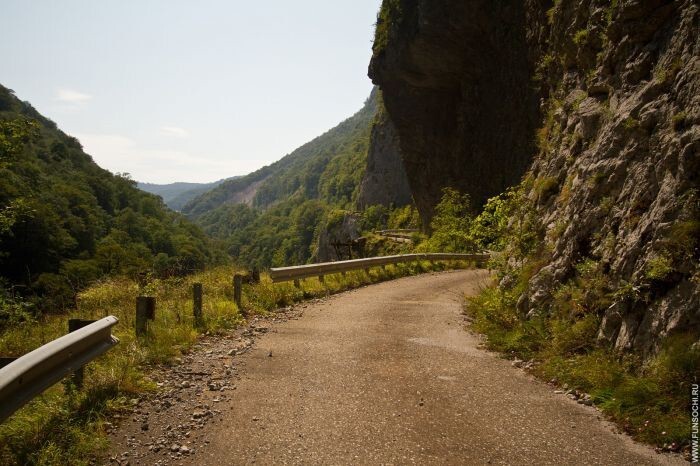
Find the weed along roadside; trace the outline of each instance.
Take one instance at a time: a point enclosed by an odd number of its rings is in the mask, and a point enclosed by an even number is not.
[[[690,388],[700,369],[700,354],[693,334],[679,334],[668,338],[656,357],[644,363],[632,355],[622,357],[609,350],[596,345],[597,321],[593,316],[570,325],[566,314],[552,311],[552,315],[524,319],[518,314],[516,295],[495,285],[466,301],[465,312],[470,320],[472,329],[486,337],[486,347],[512,360],[513,366],[521,368],[551,385],[556,394],[568,397],[584,405],[595,406],[625,432],[635,439],[655,446],[657,452],[682,452],[687,456],[689,452],[688,441],[691,437],[689,418],[690,408]],[[584,279],[572,287],[574,291],[590,289],[591,285]]]
[[[317,278],[299,279],[297,288],[293,282],[273,284],[268,274],[263,274],[256,283],[255,277],[235,271],[229,267],[221,267],[186,277],[167,279],[153,279],[139,285],[136,281],[124,278],[106,280],[83,291],[78,297],[77,310],[70,315],[72,319],[95,320],[112,314],[120,320],[112,332],[121,342],[114,349],[85,367],[82,391],[70,384],[56,384],[0,425],[0,464],[80,464],[92,461],[107,444],[105,430],[129,413],[140,397],[158,393],[158,388],[149,378],[150,371],[163,366],[188,352],[200,335],[224,333],[245,324],[246,316],[263,315],[294,303],[394,278],[447,268],[446,263],[425,261],[326,275],[321,283]],[[39,320],[23,323],[4,332],[0,338],[0,356],[20,356],[64,334],[66,329],[66,316],[47,315]],[[449,268],[463,268],[474,265],[466,262],[454,262]],[[241,282],[235,293],[233,284]]]

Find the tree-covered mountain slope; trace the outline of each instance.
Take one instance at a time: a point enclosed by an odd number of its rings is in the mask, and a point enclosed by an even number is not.
[[[137,187],[142,190],[162,197],[167,206],[176,211],[180,211],[188,203],[197,197],[209,191],[223,183],[227,179],[223,179],[209,183],[176,182],[167,184],[159,184],[140,182],[137,183]]]
[[[272,164],[243,177],[226,181],[216,188],[195,199],[183,208],[183,212],[194,219],[224,204],[244,203],[254,207],[265,208],[298,194],[307,199],[321,199],[331,204],[346,207],[353,206],[358,194],[360,184],[365,168],[371,125],[377,111],[377,93],[373,92],[361,110],[335,127]]]
[[[396,140],[391,134],[387,137],[387,118],[381,118],[381,93],[374,90],[360,111],[334,128],[299,148],[279,161],[247,176],[227,181],[188,204],[182,211],[202,225],[206,232],[221,242],[224,249],[241,264],[253,267],[263,267],[299,264],[318,258],[318,239],[327,228],[349,211],[356,211],[358,204],[374,221],[362,223],[381,226],[389,217],[386,207],[399,207],[411,202]],[[389,162],[373,163],[372,154],[395,154]],[[389,171],[394,175],[383,184],[377,180],[386,176]],[[402,188],[389,191],[392,185]]]
[[[20,101],[11,90],[0,85],[0,285],[0,297],[3,302],[16,295],[51,298],[43,300],[42,306],[58,308],[72,304],[76,291],[91,281],[108,274],[154,272],[161,274],[179,274],[202,268],[210,259],[208,241],[202,231],[182,216],[167,209],[160,198],[137,189],[134,181],[102,169],[83,150],[78,140],[60,131],[53,122],[39,114],[30,104]]]

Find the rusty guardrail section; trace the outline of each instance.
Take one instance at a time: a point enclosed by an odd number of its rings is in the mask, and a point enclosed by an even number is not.
[[[425,260],[434,261],[474,261],[479,263],[486,261],[490,258],[490,254],[468,254],[446,253],[426,253],[422,254],[409,254],[378,257],[312,264],[307,265],[275,268],[270,269],[270,275],[273,282],[278,282],[301,279],[316,276],[322,276],[326,274],[345,272],[355,270],[366,269],[371,267],[410,262]]]
[[[33,398],[69,374],[74,372],[115,346],[120,341],[111,334],[111,328],[119,322],[115,316],[109,316],[52,341],[17,359],[0,369],[0,422],[2,422]]]

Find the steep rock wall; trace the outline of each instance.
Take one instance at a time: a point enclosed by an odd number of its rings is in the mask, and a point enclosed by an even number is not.
[[[385,1],[385,10],[391,4],[399,4],[389,24],[378,24],[378,28],[387,28],[387,44],[375,42],[374,56],[369,67],[369,75],[382,89],[386,107],[398,131],[406,169],[414,198],[426,226],[445,186],[451,186],[469,194],[477,206],[519,180],[531,160],[533,135],[537,119],[537,97],[530,84],[530,69],[524,24],[526,15],[521,1],[494,2],[490,0],[453,0],[437,2],[424,0]]]
[[[632,350],[645,355],[656,353],[663,338],[675,332],[697,331],[700,326],[700,279],[698,275],[700,223],[698,192],[700,185],[700,126],[700,32],[697,2],[656,0],[612,2],[598,1],[562,2],[548,12],[549,22],[539,22],[538,29],[547,33],[539,60],[539,79],[548,98],[542,110],[545,114],[539,134],[540,150],[530,171],[532,185],[529,194],[546,235],[545,242],[549,252],[547,265],[534,276],[521,302],[525,312],[536,313],[544,309],[559,284],[572,274],[574,265],[586,259],[597,261],[611,283],[613,302],[602,314],[599,341],[621,351]],[[527,10],[537,12],[539,2],[531,1]]]
[[[372,127],[365,174],[362,180],[358,197],[357,205],[360,210],[372,205],[378,205],[400,207],[412,203],[411,191],[402,159],[398,136],[396,129],[382,105],[379,105],[379,110]]]
[[[442,186],[450,185],[470,194],[478,202],[514,183],[527,171],[522,185],[542,236],[543,249],[533,263],[539,263],[518,305],[525,316],[546,313],[558,288],[576,273],[576,265],[588,260],[597,265],[607,283],[611,304],[600,311],[599,342],[623,352],[632,350],[644,356],[654,354],[666,336],[680,332],[700,332],[700,204],[697,196],[700,191],[700,19],[696,0],[577,0],[513,2],[385,0],[369,74],[383,91],[387,109],[399,133],[413,195],[424,219],[429,219]]]

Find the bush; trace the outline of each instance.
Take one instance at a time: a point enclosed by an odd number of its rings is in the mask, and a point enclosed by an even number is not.
[[[421,252],[471,252],[476,249],[476,245],[469,234],[472,218],[470,200],[468,195],[460,193],[452,188],[444,188],[441,201],[435,208],[435,214],[431,222],[432,236],[417,249]]]

